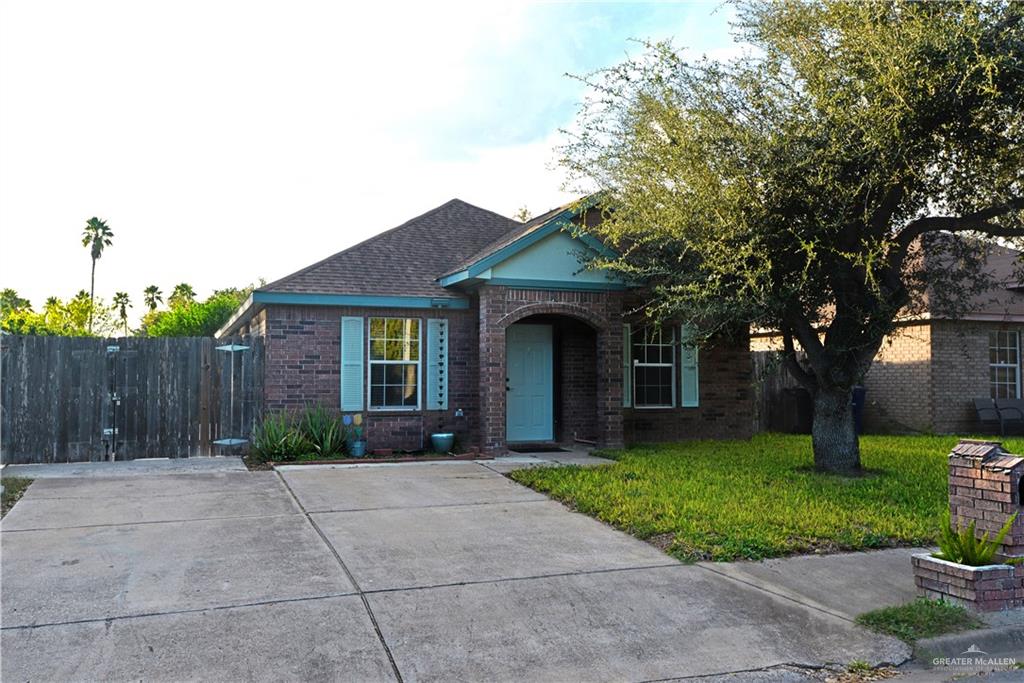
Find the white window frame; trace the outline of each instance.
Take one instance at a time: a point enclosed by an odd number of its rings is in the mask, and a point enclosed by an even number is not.
[[[1014,379],[1015,385],[1013,398],[1017,399],[1021,398],[1021,380],[1020,333],[1016,330],[1000,330],[989,331],[989,345],[988,343],[990,377],[989,375],[990,395],[991,395],[993,387],[999,385],[1005,386],[1005,384],[999,383],[993,383],[991,377],[991,370],[994,368],[1004,369],[1011,368],[1014,370]],[[991,355],[992,349],[1011,348],[999,345],[999,336],[1004,333],[1012,335],[1013,344],[1015,348],[1016,363],[1007,363],[991,362]],[[996,347],[992,346],[992,336],[995,335],[996,341]]]
[[[632,408],[642,410],[672,409],[676,407],[677,395],[677,376],[679,369],[677,358],[674,327],[664,327],[657,329],[648,327],[638,329],[632,332],[630,339],[630,351],[632,358],[632,387],[633,393]],[[671,369],[671,402],[667,404],[659,404],[655,405],[641,404],[638,400],[637,389],[639,384],[637,380],[637,370],[641,367],[663,367]],[[637,345],[633,343],[632,334],[640,334],[645,335],[651,331],[658,331],[660,341],[656,344],[641,344],[641,346],[652,346],[669,347],[671,355],[671,363],[660,363],[641,362],[637,359],[633,349]],[[664,342],[664,333],[667,328],[671,336],[670,342]]]
[[[366,402],[367,410],[373,412],[419,412],[422,408],[422,360],[424,351],[422,341],[424,324],[421,318],[401,316],[367,316],[366,355],[367,363]],[[373,388],[372,373],[374,365],[406,365],[416,363],[416,406],[374,406],[372,402],[372,392]],[[387,321],[392,320],[409,321],[413,320],[417,321],[417,340],[418,357],[416,361],[406,360],[373,360],[372,355],[372,324],[374,320],[384,320],[386,329]]]

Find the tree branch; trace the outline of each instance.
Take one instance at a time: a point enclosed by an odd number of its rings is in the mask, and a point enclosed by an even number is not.
[[[792,332],[788,329],[783,329],[782,333],[784,350],[783,363],[792,376],[805,388],[812,392],[816,389],[817,385],[816,377],[801,366],[797,358],[795,350]]]
[[[908,224],[897,236],[896,241],[901,251],[905,251],[915,239],[928,232],[940,231],[959,232],[957,231],[976,230],[993,236],[1002,237],[1024,236],[1024,229],[1006,228],[997,224],[989,222],[991,219],[999,217],[1011,212],[1024,209],[1024,197],[1020,197],[1003,204],[997,205],[960,217],[946,216],[930,216],[917,219]]]

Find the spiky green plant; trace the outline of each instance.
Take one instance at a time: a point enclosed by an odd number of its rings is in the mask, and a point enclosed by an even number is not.
[[[299,427],[317,455],[323,458],[344,454],[346,447],[346,430],[339,416],[334,414],[322,405],[307,406],[299,422]]]
[[[282,462],[295,460],[314,451],[314,446],[306,436],[302,429],[298,428],[292,416],[285,412],[267,415],[256,427],[251,438],[251,449],[254,456],[262,462],[271,461],[277,461]]]
[[[940,552],[932,554],[936,558],[968,566],[983,566],[993,564],[995,555],[1012,526],[1018,513],[1014,513],[1001,528],[995,537],[990,540],[988,531],[978,538],[975,531],[975,522],[971,521],[965,529],[958,523],[954,526],[952,519],[948,518],[942,528],[939,542]]]

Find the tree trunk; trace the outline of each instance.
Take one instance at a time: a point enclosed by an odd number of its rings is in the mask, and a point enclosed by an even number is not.
[[[858,437],[856,433],[853,413],[851,388],[820,388],[815,392],[812,431],[812,441],[815,467],[819,470],[835,473],[850,474],[859,472],[861,468]]]
[[[90,305],[88,323],[88,331],[91,335],[93,324],[94,298],[95,268],[96,260],[94,257],[92,260],[90,286]]]

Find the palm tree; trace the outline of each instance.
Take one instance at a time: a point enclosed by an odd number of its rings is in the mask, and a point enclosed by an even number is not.
[[[144,302],[151,312],[156,309],[163,301],[162,292],[156,285],[150,285],[144,289]]]
[[[92,333],[93,315],[92,307],[94,302],[95,269],[97,260],[101,257],[104,248],[112,244],[113,233],[105,222],[95,217],[88,219],[82,238],[83,246],[91,248],[92,267],[89,298],[90,302],[90,307],[88,325],[88,332]]]
[[[132,307],[128,293],[122,292],[116,292],[112,300],[113,304],[118,310],[118,314],[124,328],[126,338],[129,334],[128,327],[128,319],[127,308]]]
[[[181,283],[175,286],[169,298],[169,302],[172,307],[194,301],[195,297],[195,290],[187,283]]]

